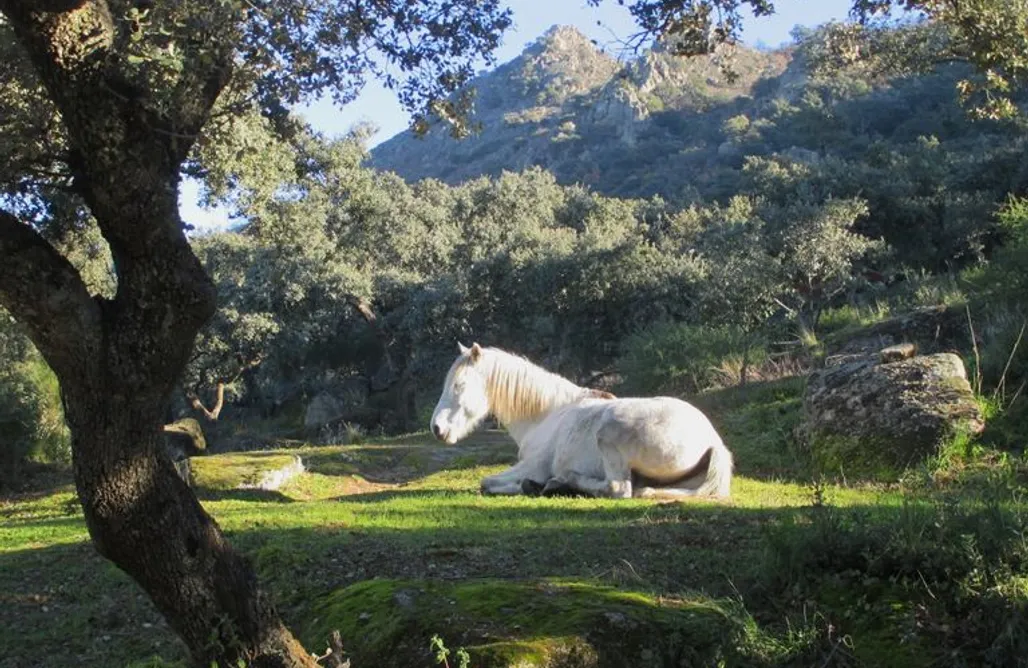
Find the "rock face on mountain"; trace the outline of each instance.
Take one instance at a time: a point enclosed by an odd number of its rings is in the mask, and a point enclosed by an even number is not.
[[[804,400],[803,419],[796,433],[797,438],[809,451],[816,465],[827,473],[859,477],[866,475],[882,476],[909,467],[938,452],[939,448],[960,432],[977,433],[984,427],[983,418],[968,381],[963,361],[952,352],[912,357],[915,348],[912,344],[892,346],[876,355],[864,354],[816,372],[810,376]]]
[[[677,58],[657,48],[626,64],[604,53],[575,28],[554,26],[514,60],[476,78],[470,85],[475,89],[474,121],[481,125],[481,133],[462,140],[454,140],[442,124],[433,127],[422,139],[406,131],[379,145],[372,151],[371,166],[397,173],[410,182],[433,177],[454,185],[475,177],[539,166],[551,170],[562,183],[579,182],[613,194],[622,178],[613,164],[622,152],[637,150],[651,161],[661,161],[653,146],[668,145],[662,138],[669,123],[682,125],[689,116],[726,104],[724,114],[733,113],[732,101],[750,93],[756,81],[781,74],[789,64],[788,53],[764,53],[742,50],[736,59],[739,80],[729,84],[718,66],[707,57]],[[718,160],[717,147],[723,138],[718,137],[709,146],[702,144],[712,160]]]

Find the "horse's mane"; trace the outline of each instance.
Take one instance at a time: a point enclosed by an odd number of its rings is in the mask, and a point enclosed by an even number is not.
[[[491,411],[504,425],[519,420],[532,419],[566,404],[579,400],[590,391],[556,374],[537,366],[526,359],[498,348],[483,348],[483,354],[478,362],[486,378]]]

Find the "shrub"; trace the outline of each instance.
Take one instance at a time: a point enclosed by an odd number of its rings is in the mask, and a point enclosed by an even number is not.
[[[662,323],[628,338],[618,365],[627,391],[643,394],[695,394],[714,387],[734,385],[742,380],[743,374],[766,360],[766,351],[761,342],[741,328],[734,326],[720,326],[716,327],[678,323]]]
[[[25,359],[6,364],[0,372],[0,471],[10,477],[22,463],[30,460],[51,463],[68,463],[71,457],[70,434],[65,423],[57,378],[38,354],[33,351]]]
[[[791,598],[818,601],[820,610],[855,626],[885,624],[900,637],[917,638],[954,662],[943,665],[1020,665],[1028,644],[1022,573],[1028,553],[1024,539],[1028,519],[1022,507],[1012,503],[1011,489],[1003,485],[983,491],[979,499],[954,499],[941,496],[909,500],[899,508],[839,508],[824,504],[823,496],[816,493],[814,506],[767,529],[768,553],[762,570],[769,595],[779,601]]]
[[[987,286],[987,290],[993,300],[1015,303],[1020,303],[1028,290],[1028,273],[1024,269],[1028,264],[1028,198],[1010,198],[998,215],[1001,230],[1006,238],[1005,245],[997,250],[980,280]]]

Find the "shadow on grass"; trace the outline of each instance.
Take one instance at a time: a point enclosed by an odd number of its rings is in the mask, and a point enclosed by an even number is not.
[[[916,626],[918,606],[934,605],[924,587],[901,589],[871,568],[915,569],[933,582],[932,565],[948,578],[951,553],[933,562],[942,542],[977,527],[989,537],[990,515],[969,513],[946,533],[932,534],[936,518],[893,506],[859,506],[830,509],[841,521],[822,522],[828,509],[794,508],[753,509],[713,504],[652,504],[586,500],[484,499],[466,493],[410,491],[323,505],[336,515],[311,518],[314,525],[287,529],[265,527],[231,531],[231,540],[250,557],[292,627],[303,630],[309,649],[324,647],[324,601],[335,591],[380,577],[397,581],[363,604],[345,606],[346,644],[359,654],[379,644],[414,638],[422,649],[433,632],[461,633],[456,639],[507,650],[505,643],[564,642],[518,619],[517,606],[530,600],[543,614],[568,615],[584,607],[593,612],[580,618],[584,626],[634,638],[669,637],[693,628],[662,607],[659,618],[638,617],[639,610],[603,609],[594,595],[571,606],[547,604],[549,594],[522,593],[517,582],[552,580],[593,583],[605,596],[633,602],[700,600],[700,608],[670,607],[713,623],[709,652],[736,657],[742,631],[768,637],[767,656],[754,663],[730,660],[727,665],[813,665],[794,632],[803,635],[810,615],[824,615],[838,634],[848,634],[857,657],[867,650],[867,665],[921,665],[955,650],[973,666],[980,646],[957,646],[936,626]],[[0,553],[0,666],[64,666],[75,658],[86,665],[116,665],[147,656],[159,641],[166,659],[181,651],[133,584],[83,543]],[[420,616],[405,590],[438,587],[430,583],[481,581],[497,581],[490,589],[453,591],[443,587],[424,600],[436,614]],[[625,658],[592,636],[589,628],[565,629],[577,651],[598,653],[599,665],[613,665]],[[880,550],[898,537],[911,536],[910,554],[890,566]],[[668,640],[666,657],[660,643],[651,646],[659,654],[637,665],[673,665],[681,644]],[[271,526],[294,513],[271,504],[255,510]],[[375,665],[411,665],[409,655],[383,656]],[[847,657],[847,647],[824,645],[819,635],[814,649]],[[771,645],[791,637],[800,654],[781,653]],[[452,600],[463,601],[456,617],[439,616]],[[994,549],[982,541],[980,557],[992,561]],[[53,520],[36,522],[45,536]]]
[[[200,501],[227,501],[231,500],[273,503],[294,503],[294,499],[276,490],[252,489],[214,489],[201,487],[193,490]]]
[[[57,488],[73,484],[71,469],[70,465],[33,462],[21,462],[11,470],[0,472],[0,500],[14,500],[39,497],[48,494]]]

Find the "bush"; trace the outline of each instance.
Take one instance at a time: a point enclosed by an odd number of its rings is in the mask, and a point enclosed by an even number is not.
[[[625,344],[618,365],[628,391],[641,394],[695,394],[714,387],[722,387],[738,384],[749,369],[762,363],[768,356],[761,342],[740,327],[726,326],[713,327],[680,323],[662,323],[630,337]]]
[[[909,500],[899,508],[836,508],[824,503],[823,494],[815,494],[815,505],[767,529],[768,553],[764,563],[764,582],[774,600],[818,601],[818,610],[852,628],[886,624],[899,637],[917,639],[951,661],[940,665],[1020,665],[1028,645],[1022,575],[1028,554],[1023,536],[1028,528],[1028,516],[1015,502],[1008,484],[981,490],[980,498],[949,498],[942,496]]]
[[[1028,264],[1028,198],[1011,198],[998,213],[1000,227],[1005,237],[1005,245],[996,251],[980,279],[985,284],[990,300],[1017,304],[1021,302],[1028,291],[1028,273],[1024,269]]]
[[[26,460],[50,463],[68,463],[71,457],[70,434],[65,423],[58,382],[55,375],[38,354],[32,351],[25,359],[6,364],[0,372],[0,474],[10,477]]]

